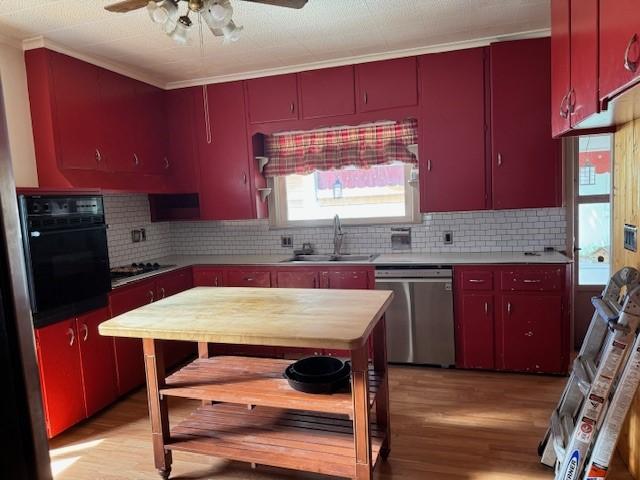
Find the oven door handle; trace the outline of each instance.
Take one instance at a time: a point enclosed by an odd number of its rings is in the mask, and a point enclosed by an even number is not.
[[[30,237],[35,238],[56,234],[74,232],[74,233],[91,231],[106,230],[108,227],[108,225],[99,225],[99,226],[79,228],[77,229],[63,229],[49,230],[43,231],[35,230],[30,232]]]

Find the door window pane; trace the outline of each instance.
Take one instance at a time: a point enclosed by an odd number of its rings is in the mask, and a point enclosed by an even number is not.
[[[611,135],[596,135],[592,136],[579,136],[578,192],[578,196],[593,195],[609,195],[611,186]]]
[[[579,244],[578,269],[578,280],[580,285],[603,285],[608,282],[610,274],[610,203],[587,203],[578,205],[578,224],[579,228],[578,237]]]

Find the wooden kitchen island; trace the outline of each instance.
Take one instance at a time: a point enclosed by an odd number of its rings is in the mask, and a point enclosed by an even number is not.
[[[163,479],[170,477],[173,450],[195,452],[234,460],[357,479],[370,479],[377,460],[388,455],[390,447],[389,401],[384,314],[392,299],[392,292],[371,290],[276,289],[198,287],[137,309],[101,324],[99,330],[102,335],[143,339],[143,343],[155,465]],[[284,347],[337,349],[350,351],[352,371],[351,391],[329,395],[313,395],[294,391],[282,376],[290,360],[226,356],[215,356],[215,344],[239,344]],[[199,358],[167,377],[160,340],[198,341]],[[170,429],[167,401],[169,395],[202,400],[202,404],[185,420]]]

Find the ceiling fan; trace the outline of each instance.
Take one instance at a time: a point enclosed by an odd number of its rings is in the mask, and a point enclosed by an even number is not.
[[[104,7],[108,11],[118,13],[124,13],[146,7],[152,20],[161,26],[165,33],[179,43],[183,44],[187,42],[189,31],[193,24],[190,14],[198,15],[207,25],[214,35],[224,37],[225,41],[238,41],[242,27],[237,26],[232,19],[233,10],[229,0],[124,0]],[[250,2],[297,9],[303,8],[309,0],[241,0]],[[188,7],[180,14],[180,6],[184,4]]]

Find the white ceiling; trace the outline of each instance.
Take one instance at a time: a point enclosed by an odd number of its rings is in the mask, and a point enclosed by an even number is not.
[[[196,30],[192,45],[178,46],[152,23],[143,9],[125,14],[109,13],[102,8],[113,1],[104,0],[0,0],[0,31],[2,35],[21,41],[42,36],[45,44],[95,59],[96,63],[112,65],[167,87],[255,76],[263,74],[341,64],[433,50],[487,43],[493,39],[523,34],[544,34],[549,27],[549,0],[312,0],[301,10],[287,9],[235,0],[231,0],[236,24],[245,26],[240,41],[226,45],[204,28],[204,45],[202,50]],[[31,41],[24,46],[43,44]]]

